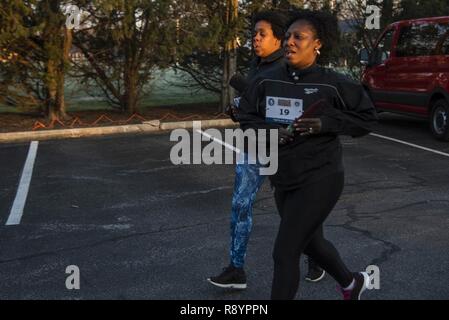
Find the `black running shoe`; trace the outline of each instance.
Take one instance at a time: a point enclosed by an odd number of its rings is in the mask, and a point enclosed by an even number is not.
[[[313,282],[315,283],[321,281],[324,277],[326,273],[318,264],[316,264],[314,260],[309,257],[308,260],[308,273],[305,278],[306,281]]]
[[[246,289],[247,287],[246,280],[246,276],[243,268],[237,268],[231,265],[226,267],[220,275],[213,277],[207,279],[210,283],[216,286],[221,288],[242,289]]]
[[[359,272],[361,273],[356,273],[354,274],[355,284],[353,289],[351,290],[344,290],[343,288],[339,287],[340,290],[343,295],[343,299],[346,300],[361,300],[361,296],[364,291],[368,288],[369,282],[369,275],[365,272]]]

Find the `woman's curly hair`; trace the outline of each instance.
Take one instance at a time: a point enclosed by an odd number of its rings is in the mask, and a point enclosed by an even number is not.
[[[340,33],[337,18],[330,13],[322,11],[300,10],[295,10],[290,12],[290,17],[287,29],[294,23],[297,21],[302,20],[306,21],[312,28],[317,39],[321,40],[322,47],[320,50],[321,54],[318,58],[318,62],[322,64],[330,63],[331,59],[331,55],[332,51],[338,43],[340,38]]]
[[[252,21],[254,27],[258,22],[263,21],[270,23],[274,36],[278,39],[282,41],[284,38],[288,20],[288,17],[280,12],[276,11],[262,11],[258,12],[253,16]]]

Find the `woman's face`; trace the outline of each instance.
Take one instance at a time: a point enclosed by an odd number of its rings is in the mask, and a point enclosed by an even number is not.
[[[262,58],[266,58],[276,51],[281,48],[281,41],[274,36],[272,28],[270,23],[266,21],[262,20],[257,22],[254,29],[253,43],[253,47],[256,55]]]
[[[320,40],[316,38],[315,32],[312,26],[305,20],[298,20],[291,25],[288,30],[284,42],[284,46],[285,56],[289,65],[301,69],[306,68],[315,63],[317,55],[317,49],[319,50],[322,46]]]

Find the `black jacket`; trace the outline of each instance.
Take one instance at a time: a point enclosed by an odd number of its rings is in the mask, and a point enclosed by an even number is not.
[[[303,70],[296,70],[283,63],[277,67],[257,74],[241,99],[238,119],[243,130],[250,129],[274,129],[288,126],[288,121],[284,119],[278,119],[274,122],[266,117],[266,109],[268,104],[270,115],[274,115],[272,105],[281,105],[290,111],[301,109],[309,117],[319,117],[322,122],[322,132],[317,135],[303,137],[296,134],[293,142],[279,148],[279,165],[278,172],[270,178],[273,184],[277,187],[287,190],[295,189],[329,175],[343,170],[342,159],[342,148],[338,136],[342,134],[359,137],[369,133],[377,121],[377,115],[372,102],[361,85],[357,82],[331,70],[315,65]]]
[[[243,84],[239,84],[247,89],[250,84],[258,74],[264,72],[268,72],[269,69],[279,67],[277,66],[285,65],[284,53],[283,49],[279,49],[271,54],[271,55],[265,58],[255,57],[250,63],[249,71]],[[231,117],[234,122],[238,122],[239,117],[238,114],[240,111],[238,107],[232,111]],[[244,90],[238,94],[242,95],[245,90]]]
[[[271,68],[278,65],[285,65],[285,60],[283,59],[284,53],[283,49],[279,49],[266,58],[255,57],[251,62],[247,78],[249,82],[255,78],[259,73],[268,71]]]

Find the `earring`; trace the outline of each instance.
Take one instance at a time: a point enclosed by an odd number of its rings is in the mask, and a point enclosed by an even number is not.
[[[319,49],[317,48],[315,48],[315,50],[318,56],[319,55],[321,54],[321,53]]]

